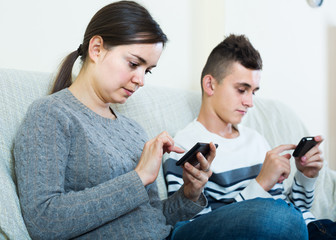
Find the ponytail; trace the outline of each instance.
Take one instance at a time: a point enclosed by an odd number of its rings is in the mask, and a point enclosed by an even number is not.
[[[72,85],[72,69],[77,58],[80,56],[84,64],[87,58],[90,41],[94,36],[100,36],[103,40],[104,44],[103,47],[106,48],[122,45],[136,44],[159,43],[165,44],[168,40],[159,25],[145,8],[139,4],[133,1],[118,1],[105,6],[95,14],[87,26],[82,43],[77,50],[69,54],[63,61],[60,68],[54,83],[51,93],[55,93]]]
[[[82,45],[80,45],[77,51],[75,51],[69,54],[63,61],[55,79],[54,84],[51,91],[51,94],[55,93],[70,86],[72,83],[72,70],[75,62],[80,55],[82,55],[82,48],[81,50]]]

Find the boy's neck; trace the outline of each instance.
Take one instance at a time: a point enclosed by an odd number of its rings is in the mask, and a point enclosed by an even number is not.
[[[197,119],[197,121],[201,123],[209,132],[216,134],[224,138],[231,139],[236,138],[240,135],[238,130],[233,124],[229,123],[225,123],[214,118],[210,117],[204,117],[200,114]]]

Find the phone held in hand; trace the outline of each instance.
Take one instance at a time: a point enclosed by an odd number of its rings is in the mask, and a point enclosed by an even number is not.
[[[309,150],[315,146],[318,142],[317,143],[314,139],[314,137],[303,137],[300,141],[296,148],[295,149],[293,153],[293,157],[298,158],[296,157],[300,158],[306,154]]]
[[[177,166],[181,166],[182,165],[186,162],[188,162],[192,165],[195,166],[199,163],[197,159],[196,154],[200,151],[205,158],[209,153],[210,151],[210,144],[208,143],[203,143],[197,142],[181,159],[177,162],[176,163]],[[215,144],[216,148],[218,147],[218,144]]]

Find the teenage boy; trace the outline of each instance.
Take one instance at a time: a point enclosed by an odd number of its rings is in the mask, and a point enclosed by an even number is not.
[[[319,146],[323,140],[321,136],[316,136],[314,140],[319,143],[302,157],[294,159],[298,170],[295,174],[293,184],[287,193],[284,189],[282,182],[290,175],[290,154],[283,152],[295,149],[296,145],[291,144],[281,145],[271,150],[269,145],[264,137],[254,130],[239,124],[247,113],[248,109],[253,107],[253,97],[259,89],[260,75],[262,67],[262,61],[259,53],[244,35],[230,35],[213,49],[202,72],[201,80],[202,96],[202,104],[198,117],[183,129],[176,134],[174,140],[177,145],[188,150],[197,142],[213,142],[219,145],[210,169],[213,173],[205,187],[204,192],[208,200],[208,207],[200,213],[196,217],[231,203],[258,198],[266,198],[281,199],[293,204],[301,210],[309,231],[313,231],[314,225],[309,223],[316,223],[315,218],[309,210],[313,202],[315,182],[323,163]],[[175,166],[176,161],[180,159],[183,154],[171,153],[164,163],[164,172],[168,188],[168,194],[172,194],[183,185],[182,168]],[[327,223],[333,225],[335,230],[335,224],[331,221]],[[314,233],[310,233],[311,238]]]

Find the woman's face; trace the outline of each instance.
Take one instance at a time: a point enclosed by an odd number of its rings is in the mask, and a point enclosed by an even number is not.
[[[140,87],[144,85],[144,75],[152,71],[150,70],[156,66],[163,49],[163,43],[156,43],[154,44],[142,44],[122,45],[114,47],[108,50],[104,50],[98,60],[95,70],[93,85],[95,91],[101,100],[106,103],[123,103]]]

